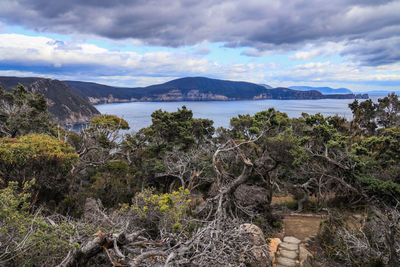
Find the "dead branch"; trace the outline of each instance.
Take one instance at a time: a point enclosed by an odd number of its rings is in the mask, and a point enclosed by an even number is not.
[[[160,250],[150,250],[152,251],[148,251],[141,254],[133,260],[130,264],[131,267],[139,267],[142,262],[146,259],[152,257],[158,256],[162,256],[165,257],[169,255],[165,252]]]

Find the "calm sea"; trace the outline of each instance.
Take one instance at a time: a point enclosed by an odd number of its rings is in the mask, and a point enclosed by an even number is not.
[[[143,102],[121,103],[96,105],[96,108],[103,114],[109,114],[121,117],[128,121],[131,128],[135,131],[147,126],[151,125],[151,114],[156,110],[161,109],[169,112],[173,112],[184,105],[193,111],[194,117],[199,118],[207,118],[213,120],[215,127],[223,126],[224,127],[229,127],[230,118],[237,116],[239,114],[254,114],[272,107],[279,111],[287,113],[289,117],[299,117],[304,112],[311,114],[320,113],[324,115],[336,115],[343,116],[349,119],[353,118],[348,104],[354,101],[351,99],[323,99],[321,100],[255,100],[233,101],[206,101],[196,102],[190,101],[168,102]]]

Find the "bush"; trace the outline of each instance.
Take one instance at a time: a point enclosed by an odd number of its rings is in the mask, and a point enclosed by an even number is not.
[[[79,247],[78,243],[70,243],[70,237],[75,234],[76,229],[66,221],[62,221],[58,223],[43,217],[40,210],[33,214],[29,212],[30,208],[30,194],[26,193],[35,182],[35,179],[24,184],[22,193],[18,193],[17,182],[10,182],[8,187],[0,190],[0,266],[54,266],[62,260],[70,249]]]
[[[74,149],[66,143],[54,137],[42,134],[31,134],[15,138],[0,138],[0,176],[3,181],[3,186],[7,186],[8,182],[13,181],[17,181],[21,184],[28,180],[35,179],[36,181],[34,189],[41,192],[43,197],[50,199],[58,198],[59,201],[62,197],[61,192],[66,189],[68,182],[65,177],[71,169],[73,165],[78,161],[78,156]]]
[[[148,189],[140,193],[134,198],[134,203],[129,207],[136,215],[142,225],[149,227],[156,236],[161,232],[178,232],[189,229],[193,229],[193,225],[188,224],[188,213],[190,208],[189,205],[191,201],[189,198],[190,192],[182,187],[177,191],[173,191],[172,193],[158,194],[154,194],[152,190]],[[126,205],[122,208],[128,208]]]
[[[126,203],[130,201],[138,189],[137,179],[132,175],[131,175],[128,164],[124,161],[119,160],[116,160],[108,162],[96,170],[96,174],[91,178],[92,185],[90,187],[90,195],[97,199],[100,199],[105,207],[113,207],[118,206],[119,203]]]
[[[288,209],[293,210],[297,210],[298,206],[298,202],[296,201],[288,201],[290,202],[286,202],[285,205]]]
[[[94,118],[90,120],[90,126],[96,128],[100,128],[112,130],[128,130],[129,128],[129,124],[123,119],[113,115],[101,115]]]
[[[16,137],[34,132],[47,133],[51,131],[50,115],[47,110],[46,98],[42,95],[38,94],[33,94],[29,92],[19,83],[18,87],[11,92],[6,92],[2,90],[0,85],[0,137]]]

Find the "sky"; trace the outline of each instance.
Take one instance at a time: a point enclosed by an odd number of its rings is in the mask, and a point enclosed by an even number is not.
[[[400,1],[370,0],[200,0],[67,0],[0,0],[0,76],[13,76],[45,77],[63,80],[75,80],[96,82],[109,85],[129,87],[144,86],[168,81],[179,77],[198,76],[231,80],[238,80],[270,85],[274,87],[299,85],[341,87],[349,88],[354,91],[381,90],[400,90]]]

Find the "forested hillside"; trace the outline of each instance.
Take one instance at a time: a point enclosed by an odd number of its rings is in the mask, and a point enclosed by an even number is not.
[[[354,93],[350,90],[346,88],[336,88],[336,89],[328,87],[321,87],[303,86],[290,86],[289,88],[291,89],[304,91],[315,90],[322,93],[323,94],[351,94]]]
[[[100,115],[92,119],[89,126],[80,132],[70,132],[56,126],[50,121],[44,97],[30,93],[20,87],[12,92],[0,92],[0,266],[9,266],[272,266],[272,259],[266,239],[278,235],[282,230],[282,216],[290,212],[323,214],[326,218],[320,226],[318,234],[310,243],[309,249],[315,256],[308,262],[317,266],[400,266],[400,214],[399,210],[400,190],[400,102],[396,94],[389,95],[375,103],[370,100],[360,102],[356,100],[350,105],[354,117],[352,121],[336,116],[332,117],[304,114],[298,118],[292,118],[272,108],[252,115],[243,114],[230,119],[230,127],[215,129],[211,120],[194,118],[192,112],[184,106],[173,113],[159,110],[152,113],[152,124],[136,133],[121,134],[130,127],[123,119],[110,115]],[[272,204],[275,197],[292,195],[296,201],[280,204]],[[355,223],[349,214],[360,215]]]
[[[6,91],[10,91],[15,88],[20,84],[24,86],[29,91],[36,94],[41,94],[46,98],[48,111],[50,112],[52,121],[65,125],[66,124],[71,124],[88,122],[92,118],[100,114],[95,107],[79,95],[70,90],[69,86],[61,81],[42,78],[3,77],[0,77],[0,88],[2,87]]]
[[[74,92],[84,97],[94,104],[99,103],[129,102],[134,101],[194,101],[227,100],[242,100],[265,99],[322,99],[326,98],[339,99],[351,99],[361,97],[368,98],[368,95],[361,96],[357,96],[351,93],[343,94],[338,93],[326,95],[315,90],[296,90],[282,87],[274,88],[268,88],[262,85],[246,82],[213,79],[204,77],[186,77],[177,79],[161,84],[151,85],[146,87],[126,88],[107,86],[95,83],[82,82],[76,81],[65,81]]]

